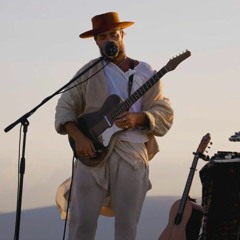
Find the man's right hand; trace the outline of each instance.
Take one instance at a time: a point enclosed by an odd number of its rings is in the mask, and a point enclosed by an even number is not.
[[[66,122],[63,127],[66,133],[74,140],[75,144],[75,150],[79,157],[91,158],[95,157],[96,153],[96,151],[92,141],[82,133],[75,122]]]

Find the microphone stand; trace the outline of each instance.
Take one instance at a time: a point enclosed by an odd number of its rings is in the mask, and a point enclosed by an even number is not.
[[[71,84],[84,74],[90,70],[93,67],[106,58],[104,57],[100,57],[100,58],[95,61],[95,62],[82,72],[76,76],[66,84],[54,93],[48,97],[46,98],[39,104],[30,111],[25,114],[7,127],[3,130],[6,132],[10,131],[13,128],[18,124],[21,123],[23,127],[23,137],[22,154],[19,167],[19,181],[17,197],[17,205],[16,214],[15,231],[14,240],[18,240],[19,238],[20,225],[21,213],[22,200],[23,184],[24,177],[25,171],[25,158],[26,140],[29,123],[28,118],[39,108],[47,102],[56,95],[61,93],[61,91],[65,89]]]

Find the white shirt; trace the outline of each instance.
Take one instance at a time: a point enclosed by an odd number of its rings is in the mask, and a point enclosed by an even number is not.
[[[134,74],[133,82],[132,87],[131,94],[138,89],[148,80],[152,77],[155,72],[152,69],[148,64],[143,62],[139,62],[139,64],[133,69],[135,70],[130,69],[126,72],[123,72],[119,67],[112,63],[109,63],[104,69],[108,81],[109,95],[116,94],[124,100],[128,99],[128,83],[130,75]],[[119,139],[135,143],[143,143],[149,140],[145,133],[134,128],[119,134]],[[129,111],[134,112],[138,112],[142,111],[142,106],[143,96],[131,106]]]

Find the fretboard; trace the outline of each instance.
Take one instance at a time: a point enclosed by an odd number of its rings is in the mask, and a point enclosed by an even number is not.
[[[165,75],[168,71],[166,67],[164,67],[161,69],[156,73],[146,82],[138,89],[130,95],[127,99],[116,106],[110,114],[110,116],[109,117],[114,121],[119,115],[125,111],[128,111],[133,104],[141,97],[151,88],[161,79],[161,77]]]
[[[175,220],[175,224],[179,224],[181,222],[185,207],[187,201],[191,186],[196,169],[196,168],[198,161],[199,157],[198,154],[196,154],[192,163],[188,177],[184,190],[182,196],[179,206],[177,214]]]

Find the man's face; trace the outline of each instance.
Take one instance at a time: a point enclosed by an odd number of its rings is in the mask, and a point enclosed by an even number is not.
[[[123,31],[119,29],[116,29],[108,31],[98,34],[95,38],[96,44],[97,44],[99,48],[102,55],[103,55],[103,49],[105,45],[107,42],[111,42],[113,41],[117,43],[119,48],[119,54],[120,54],[124,53],[123,36]]]

